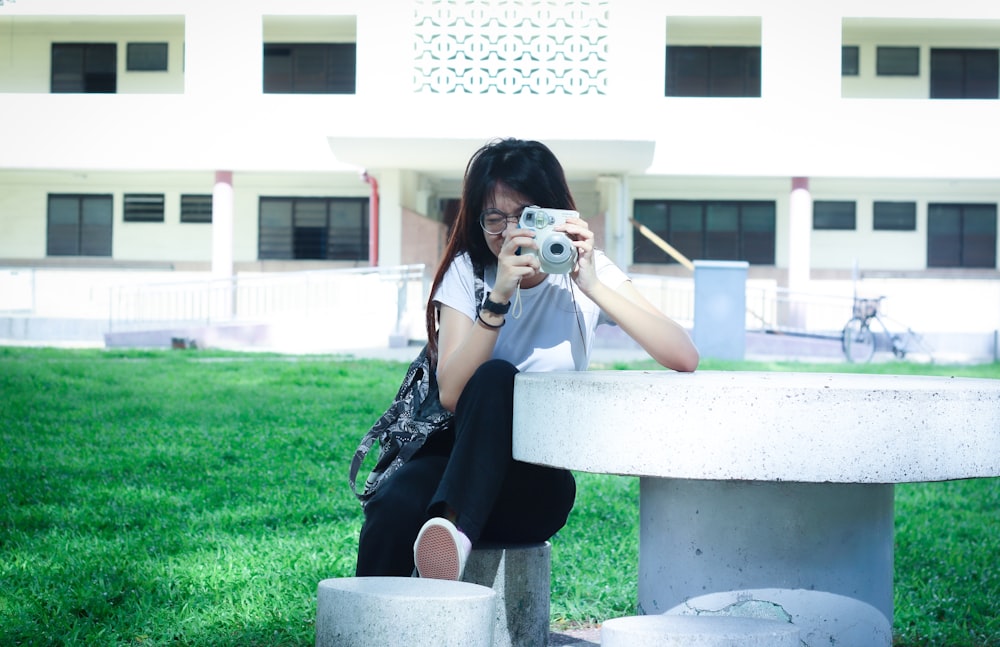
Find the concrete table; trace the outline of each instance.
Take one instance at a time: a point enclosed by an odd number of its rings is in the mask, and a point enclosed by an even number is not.
[[[697,596],[715,592],[770,588],[817,590],[848,596],[876,607],[891,623],[893,612],[894,483],[1000,476],[1000,380],[910,376],[761,372],[594,371],[574,373],[518,374],[515,389],[513,455],[518,460],[582,471],[640,476],[639,612],[659,614]]]

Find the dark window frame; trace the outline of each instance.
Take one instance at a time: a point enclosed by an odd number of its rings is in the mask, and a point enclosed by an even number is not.
[[[112,94],[117,92],[117,43],[81,42],[52,42],[50,49],[50,93],[108,93]]]
[[[112,256],[113,235],[113,194],[73,194],[53,193],[47,195],[46,234],[46,256],[83,256],[106,257]],[[71,219],[67,220],[67,213],[57,215],[55,206],[60,201],[65,207],[75,202],[75,213]],[[60,218],[65,222],[56,222]],[[98,223],[94,220],[106,220]]]
[[[910,201],[873,201],[873,231],[916,231],[916,202]]]
[[[857,208],[856,201],[836,200],[814,200],[813,205],[813,230],[820,231],[854,231],[857,227]]]
[[[928,208],[927,235],[927,268],[974,268],[997,269],[996,247],[997,243],[997,203],[929,203]]]
[[[1000,49],[992,48],[932,48],[930,52],[930,99],[1000,99]]]
[[[201,224],[208,223],[212,223],[212,204],[213,196],[210,194],[182,194],[180,198],[180,223],[196,223]]]
[[[860,47],[856,45],[842,45],[841,76],[858,76],[860,72]]]
[[[756,265],[774,265],[776,256],[777,210],[775,201],[739,200],[658,200],[643,199],[634,201],[633,210],[636,221],[643,224],[689,258],[707,260],[741,260]],[[678,262],[642,235],[635,235],[632,262],[672,264]],[[732,223],[735,219],[735,227],[712,227],[712,219],[720,219]]]
[[[761,46],[715,46],[667,45],[665,52],[665,67],[664,96],[671,97],[752,98],[761,97]]]
[[[269,42],[263,44],[263,62],[262,89],[265,94],[355,94],[357,81],[357,43],[297,43]]]
[[[168,42],[129,42],[126,46],[126,71],[151,72],[168,71],[169,47]]]
[[[920,46],[878,46],[876,53],[876,75],[881,76],[920,76]]]
[[[125,193],[123,197],[123,222],[146,223],[160,223],[165,222],[165,199],[164,194],[144,193]]]
[[[260,196],[258,204],[258,260],[294,260],[367,261],[369,254],[369,198],[282,196]],[[357,222],[347,226],[338,226],[336,219],[345,214],[338,209],[357,209]]]

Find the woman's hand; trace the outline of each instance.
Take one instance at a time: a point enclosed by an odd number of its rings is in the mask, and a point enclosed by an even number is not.
[[[570,275],[584,293],[589,296],[592,290],[596,286],[598,281],[594,259],[594,233],[590,230],[587,222],[580,218],[567,218],[566,222],[554,228],[564,233],[572,240],[577,252],[577,262]]]
[[[497,277],[493,289],[494,299],[501,303],[509,302],[513,296],[519,284],[523,281],[529,280],[540,272],[540,262],[535,254],[517,253],[520,248],[528,248],[537,249],[534,230],[522,229],[515,226],[508,226],[503,235],[504,241],[499,253],[497,263]]]

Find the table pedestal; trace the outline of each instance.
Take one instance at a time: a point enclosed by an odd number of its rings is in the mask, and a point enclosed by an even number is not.
[[[1000,476],[1000,380],[941,377],[763,372],[588,371],[572,373],[520,373],[515,380],[513,456],[518,460],[588,472],[639,476],[641,483],[638,601],[641,612],[725,615],[746,610],[748,600],[796,620],[807,645],[890,645],[893,613],[893,484]]]
[[[714,592],[773,587],[824,591],[852,597],[874,606],[891,621],[893,614],[894,485],[868,484],[722,481],[644,477],[640,479],[640,529],[638,593],[640,613],[659,614],[693,597]]]

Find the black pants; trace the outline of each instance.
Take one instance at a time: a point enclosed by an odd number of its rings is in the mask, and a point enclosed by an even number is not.
[[[384,483],[365,508],[365,519],[360,533],[356,575],[409,576],[413,570],[413,544],[421,526],[430,517],[443,515],[446,506],[458,514],[457,525],[474,544],[478,541],[522,543],[546,541],[565,524],[575,498],[575,481],[569,471],[528,464],[511,459],[514,367],[502,360],[490,360],[481,366],[469,381],[457,404],[453,432],[430,438],[423,448]]]

